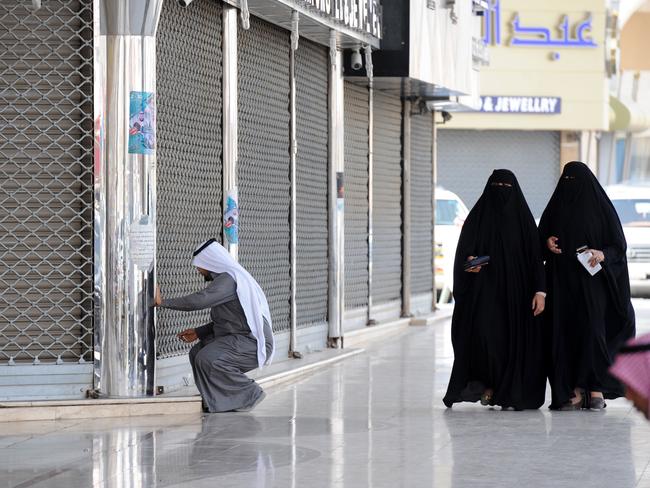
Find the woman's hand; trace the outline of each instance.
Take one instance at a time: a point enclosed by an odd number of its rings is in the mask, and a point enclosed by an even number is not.
[[[158,307],[160,306],[162,302],[162,298],[160,288],[161,287],[157,286],[156,289],[154,297],[154,304],[153,302],[154,307]]]
[[[188,343],[195,342],[198,338],[197,334],[195,330],[196,329],[190,328],[192,329],[187,329],[179,333],[177,337],[182,341]]]
[[[547,239],[547,246],[550,251],[555,254],[561,254],[562,250],[558,247],[557,243],[559,239],[559,238],[555,236],[552,236]]]
[[[465,271],[467,272],[474,273],[478,273],[481,271],[482,267],[483,266],[475,266],[477,267],[470,268]],[[467,260],[468,262],[474,259],[476,259],[476,256],[468,256]]]
[[[532,308],[534,316],[538,316],[539,315],[544,311],[545,307],[545,296],[546,295],[539,292],[534,295],[532,304]]]
[[[602,251],[598,250],[589,249],[585,252],[589,252],[593,255],[589,262],[591,266],[591,267],[595,267],[600,263],[604,262],[605,258],[604,254]]]

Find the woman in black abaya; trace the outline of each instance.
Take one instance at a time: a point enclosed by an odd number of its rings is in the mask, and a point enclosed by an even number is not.
[[[539,228],[545,252],[549,297],[547,314],[550,350],[549,378],[552,389],[552,408],[567,410],[579,410],[584,406],[598,411],[606,407],[604,398],[615,398],[622,395],[622,386],[607,373],[617,349],[635,333],[635,320],[631,300],[626,255],[626,242],[622,227],[613,205],[589,168],[581,162],[570,162],[565,167],[559,182],[542,217]],[[585,246],[593,253],[589,266],[601,265],[603,269],[593,276],[577,260],[576,251]]]
[[[455,306],[452,321],[452,340],[455,358],[448,389],[443,401],[448,408],[460,401],[476,402],[480,399],[483,405],[498,405],[504,408],[537,409],[544,403],[546,380],[544,365],[543,332],[538,316],[544,310],[545,294],[544,272],[536,225],[514,174],[507,170],[495,170],[489,179],[481,197],[470,213],[463,227],[457,249],[454,268],[454,290]],[[490,256],[490,264],[470,271],[464,271],[464,263],[474,256]]]

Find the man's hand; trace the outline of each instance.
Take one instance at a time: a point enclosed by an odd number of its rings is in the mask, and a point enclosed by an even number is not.
[[[592,256],[589,262],[591,266],[592,267],[596,267],[597,265],[605,260],[604,252],[597,250],[590,249],[585,252],[589,252],[593,255]]]
[[[477,273],[481,272],[482,266],[477,266],[466,270],[466,272]],[[474,259],[476,259],[476,256],[468,256],[467,260],[468,262]]]
[[[187,329],[179,333],[177,337],[182,341],[188,343],[195,342],[198,338],[197,334],[195,330],[196,329],[190,328],[192,329]]]
[[[160,306],[162,302],[162,298],[160,288],[161,287],[157,286],[155,292],[153,305],[155,306],[153,307],[158,307]]]
[[[532,308],[534,316],[538,316],[539,315],[544,311],[545,307],[545,296],[539,293],[536,293],[533,299],[532,306]]]
[[[562,250],[558,247],[557,242],[559,238],[555,236],[552,236],[547,239],[547,246],[550,251],[555,254],[561,254]]]

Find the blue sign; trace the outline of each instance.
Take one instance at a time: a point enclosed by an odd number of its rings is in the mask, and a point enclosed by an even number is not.
[[[509,45],[516,46],[548,47],[555,48],[594,48],[599,46],[590,36],[592,29],[592,16],[588,13],[586,18],[572,27],[567,15],[563,16],[557,28],[559,35],[553,37],[551,28],[540,26],[523,26],[518,12],[511,23],[512,29]],[[501,45],[501,10],[500,0],[488,0],[488,8],[484,13],[483,29],[484,35],[483,40],[486,45]],[[552,60],[557,60],[560,56],[558,52],[553,52]]]
[[[488,0],[489,8],[484,13],[484,22],[483,26],[484,34],[484,42],[486,45],[501,44],[501,32],[500,27],[501,23],[500,0]]]
[[[575,37],[571,37],[570,33],[569,18],[565,15],[557,29],[563,34],[556,38],[552,37],[550,29],[543,27],[523,27],[520,23],[519,15],[517,14],[513,22],[514,35],[511,41],[511,45],[553,47],[567,47],[590,48],[597,47],[597,45],[591,38],[585,38],[586,32],[592,30],[592,17],[590,15],[582,22],[575,27]]]
[[[561,113],[561,98],[557,97],[545,97],[535,96],[531,97],[521,96],[481,96],[481,112],[490,113],[523,114],[531,114],[548,115]]]

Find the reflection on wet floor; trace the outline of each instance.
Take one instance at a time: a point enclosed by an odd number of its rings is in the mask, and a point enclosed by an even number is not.
[[[121,488],[150,487],[351,487],[572,487],[578,485],[593,488],[650,487],[650,425],[623,400],[612,401],[604,413],[535,411],[507,412],[465,404],[447,411],[441,401],[450,370],[452,356],[448,324],[429,328],[414,328],[403,336],[389,337],[363,354],[290,385],[270,390],[266,401],[252,414],[183,415],[85,421],[29,422],[2,425],[0,432],[0,487],[96,487]]]

